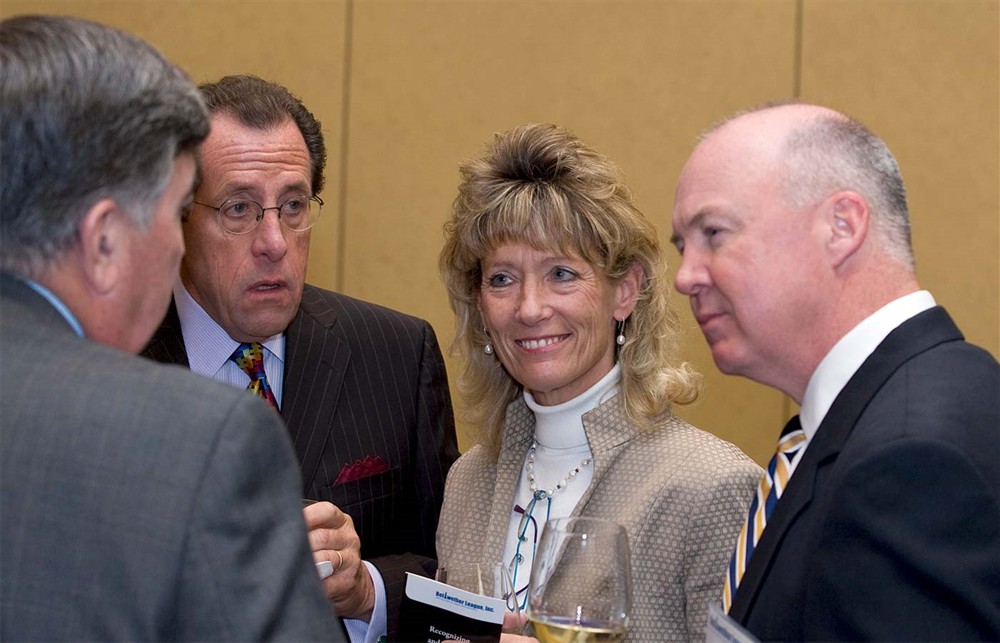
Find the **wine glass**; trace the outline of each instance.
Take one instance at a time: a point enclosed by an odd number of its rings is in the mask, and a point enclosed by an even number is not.
[[[504,618],[503,632],[520,633],[523,628],[524,622],[510,576],[506,565],[500,562],[476,563],[454,562],[447,565],[439,566],[435,574],[435,580],[460,589],[480,595],[504,600],[508,613]]]
[[[614,643],[622,640],[627,632],[629,614],[631,606],[631,579],[630,554],[626,529],[621,525],[611,521],[589,518],[558,518],[546,523],[535,555],[530,578],[528,616],[536,637],[542,643]]]

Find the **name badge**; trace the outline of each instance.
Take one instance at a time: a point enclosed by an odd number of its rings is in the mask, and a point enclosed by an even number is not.
[[[759,643],[759,640],[722,610],[722,606],[717,603],[712,603],[709,608],[708,618],[706,626],[706,643]]]

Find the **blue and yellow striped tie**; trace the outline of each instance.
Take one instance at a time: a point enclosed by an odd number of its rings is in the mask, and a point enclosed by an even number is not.
[[[782,433],[777,450],[768,465],[749,508],[748,517],[738,537],[736,549],[731,560],[725,580],[723,599],[724,612],[729,612],[735,592],[747,568],[751,556],[764,531],[767,522],[788,482],[792,461],[805,444],[806,436],[801,427],[798,416],[794,416],[788,423]]]

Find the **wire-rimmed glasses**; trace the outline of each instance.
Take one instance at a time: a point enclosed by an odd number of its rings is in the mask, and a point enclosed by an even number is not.
[[[280,223],[290,230],[300,232],[308,231],[319,217],[323,203],[322,199],[317,196],[296,195],[289,198],[279,205],[266,208],[252,200],[240,198],[229,199],[218,207],[196,201],[192,203],[215,210],[219,224],[225,230],[234,234],[245,234],[254,230],[259,224],[268,210],[275,210]]]

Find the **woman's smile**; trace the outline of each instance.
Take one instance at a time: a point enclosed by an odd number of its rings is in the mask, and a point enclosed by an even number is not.
[[[522,348],[533,351],[547,348],[560,343],[569,337],[569,333],[564,335],[552,336],[536,339],[525,339],[515,340],[515,343]]]

